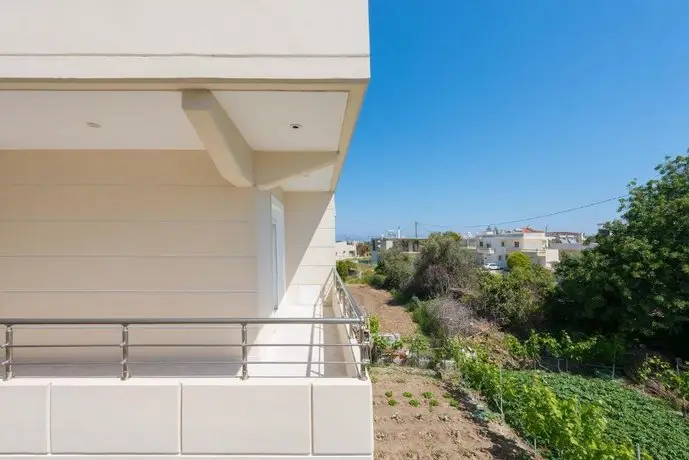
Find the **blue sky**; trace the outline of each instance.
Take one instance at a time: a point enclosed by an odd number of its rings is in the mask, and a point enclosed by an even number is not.
[[[371,81],[336,196],[338,236],[369,236],[400,225],[405,234],[413,234],[413,221],[421,221],[421,231],[442,230],[427,224],[448,226],[461,232],[477,230],[466,226],[512,220],[563,210],[623,194],[630,179],[646,180],[654,175],[653,167],[666,155],[686,152],[689,142],[689,0],[577,0],[498,0],[370,0]],[[596,223],[616,217],[616,201],[578,211],[522,223],[552,230],[595,231]]]

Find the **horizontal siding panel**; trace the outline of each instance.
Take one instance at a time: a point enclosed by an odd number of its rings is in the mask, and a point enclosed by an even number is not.
[[[335,238],[335,230],[330,228],[318,228],[314,233],[309,245],[312,247],[332,247],[334,254]]]
[[[323,286],[328,279],[332,270],[333,266],[310,266],[300,265],[297,269],[291,284],[294,285],[318,285]]]
[[[335,209],[326,209],[320,222],[319,221],[318,229],[335,229]]]
[[[0,264],[4,255],[137,255],[144,256],[167,255],[190,255],[245,256],[255,255],[255,234],[250,223],[240,222],[25,222],[0,222]]]
[[[40,258],[11,258],[7,257],[0,260],[0,289],[9,290],[216,290],[236,290],[243,291],[256,289],[256,262],[254,258],[206,258],[202,257],[170,258],[141,257],[129,258],[96,257],[84,258]]]
[[[219,174],[206,151],[172,151],[150,150],[136,151],[126,150],[86,151],[82,150],[68,151],[0,151],[0,184],[26,184],[47,185],[70,184],[128,184],[151,185],[157,184],[202,185],[229,185]]]
[[[330,269],[335,265],[335,251],[334,247],[308,247],[302,259],[301,265],[306,266],[324,266]]]
[[[71,318],[105,317],[110,318],[178,318],[195,317],[199,318],[234,317],[255,317],[256,293],[184,292],[14,292],[0,292],[0,316],[7,318],[48,318],[52,317]]]
[[[250,220],[253,210],[253,200],[250,191],[229,187],[135,186],[106,186],[0,186],[0,220],[31,220],[68,221],[75,220],[120,221],[244,221]]]

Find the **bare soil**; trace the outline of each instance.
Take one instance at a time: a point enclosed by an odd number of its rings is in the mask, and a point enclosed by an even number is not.
[[[362,309],[369,315],[376,315],[380,320],[380,333],[400,333],[402,336],[412,334],[417,331],[417,326],[413,321],[410,314],[405,310],[403,306],[396,304],[390,293],[384,290],[375,289],[370,286],[361,284],[357,285],[348,285],[348,289]]]
[[[460,459],[525,459],[534,458],[520,438],[508,427],[496,421],[484,421],[473,416],[476,410],[474,400],[465,393],[458,393],[428,371],[392,366],[372,368],[374,425],[375,433],[375,448],[374,459],[379,460],[414,459],[449,460]],[[409,402],[413,399],[420,403],[416,408]],[[457,401],[457,408],[450,405],[451,400]],[[431,397],[425,398],[423,392],[431,392]],[[437,406],[431,405],[430,400],[437,401]],[[405,391],[411,393],[412,397],[404,396]],[[389,405],[391,400],[397,401],[395,405]]]

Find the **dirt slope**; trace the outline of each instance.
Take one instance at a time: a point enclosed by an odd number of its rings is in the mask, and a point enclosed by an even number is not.
[[[372,369],[375,441],[375,460],[418,459],[445,460],[464,459],[498,459],[503,460],[532,458],[519,438],[510,428],[493,421],[483,421],[472,415],[476,408],[468,397],[456,394],[451,395],[458,403],[458,407],[451,407],[449,398],[443,397],[448,391],[443,382],[426,372],[409,368],[391,367],[376,367]],[[408,403],[412,398],[420,403],[417,408]],[[424,398],[423,392],[432,392],[431,398]],[[390,398],[398,402],[395,406],[388,405]],[[432,398],[438,403],[433,408],[429,402]],[[405,391],[414,395],[410,398],[404,396]]]
[[[348,289],[362,309],[369,315],[376,315],[380,320],[380,333],[400,333],[402,336],[412,334],[417,330],[416,324],[412,321],[411,316],[402,306],[396,305],[390,293],[384,290],[375,289],[367,285],[349,285]]]

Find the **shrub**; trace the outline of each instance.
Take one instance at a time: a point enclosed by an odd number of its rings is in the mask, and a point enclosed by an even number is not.
[[[408,392],[404,392],[403,395],[403,396],[407,398],[411,398],[413,397],[412,393]]]
[[[507,258],[507,266],[510,271],[516,268],[530,268],[532,264],[528,256],[520,252],[514,252],[509,254]]]
[[[393,406],[397,405],[398,402],[394,399],[389,399],[388,401],[388,405]]]
[[[381,274],[375,273],[371,275],[370,276],[368,280],[368,284],[375,288],[380,289],[384,288],[386,284],[386,277]]]
[[[554,277],[549,271],[542,267],[534,265],[527,268],[517,267],[502,276],[484,272],[479,276],[479,285],[478,294],[472,298],[471,305],[476,312],[499,324],[519,332],[524,332],[539,325],[544,321],[545,313],[544,307],[550,299],[556,288]]]
[[[541,372],[503,371],[480,354],[477,360],[463,355],[458,362],[462,377],[468,386],[481,392],[493,410],[502,413],[506,421],[536,445],[548,448],[556,457],[577,460],[617,459],[631,460],[635,459],[631,439],[638,443],[637,438],[620,431],[618,427],[609,430],[608,425],[610,412],[591,394],[558,393],[547,384]],[[565,374],[548,374],[548,382],[554,377],[569,376]],[[622,407],[618,403],[611,407],[614,412]],[[675,449],[679,453],[685,447],[681,445]],[[653,453],[649,445],[642,443],[644,447]],[[562,386],[572,390],[572,384]],[[629,410],[639,406],[628,405]],[[645,426],[654,426],[650,421]],[[648,455],[644,453],[644,459],[649,459]],[[659,458],[681,458],[676,456]],[[614,381],[609,384],[617,385]]]
[[[415,271],[410,279],[407,292],[410,296],[415,295],[421,298],[429,298],[446,295],[454,289],[463,289],[471,287],[475,284],[477,269],[474,255],[460,244],[452,235],[432,234],[425,242],[415,262]]]
[[[378,316],[376,315],[370,315],[368,318],[369,325],[369,329],[370,333],[374,335],[379,333],[380,327],[380,320]]]
[[[441,335],[444,337],[453,337],[457,335],[470,335],[476,332],[476,319],[473,312],[470,307],[453,298],[445,296],[437,298],[427,301],[424,305],[429,317],[432,319],[432,327],[439,330],[433,331],[434,335]],[[427,327],[431,327],[430,323]]]
[[[393,396],[393,392],[391,391],[386,391],[385,394],[385,396],[389,398]]]
[[[409,399],[409,404],[414,407],[419,407],[420,404],[419,401],[415,400],[416,399],[411,399],[410,401]]]
[[[429,405],[432,407],[438,406],[439,404],[437,400],[436,399],[432,399],[429,401]]]
[[[337,260],[336,263],[336,269],[341,278],[344,280],[349,276],[350,272],[355,270],[357,265],[354,261],[350,260]]]
[[[376,273],[380,274],[385,276],[385,281],[384,288],[391,289],[404,290],[412,277],[414,271],[412,262],[409,256],[403,253],[398,249],[393,248],[386,251],[382,254],[378,264],[375,269]]]
[[[427,391],[428,392],[423,392],[422,395],[425,399],[429,399],[433,397],[433,395],[432,393]]]

